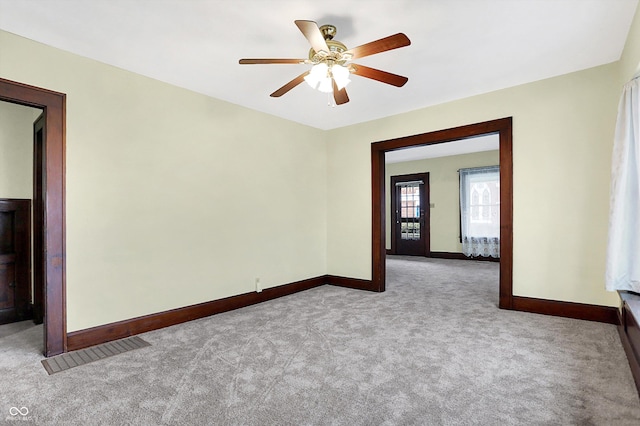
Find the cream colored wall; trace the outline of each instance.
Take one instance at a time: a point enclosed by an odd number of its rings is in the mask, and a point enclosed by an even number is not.
[[[37,109],[10,103],[0,102],[0,198],[15,198],[32,199],[33,135],[33,123],[40,113]]]
[[[612,140],[619,92],[617,82],[618,64],[614,63],[558,77],[439,105],[380,120],[329,131],[328,269],[330,274],[371,279],[371,223],[370,146],[372,142],[506,117],[513,116],[514,219],[513,290],[515,295],[614,306],[619,302],[617,296],[604,290],[604,261],[608,215],[608,197]]]
[[[323,132],[217,100],[29,41],[5,32],[0,32],[0,77],[67,93],[66,186],[67,310],[68,332],[183,306],[254,291],[257,276],[265,288],[326,274],[326,149]]]
[[[32,199],[33,189],[33,124],[43,111],[38,109],[0,101],[0,198]],[[31,294],[33,295],[33,288]]]
[[[636,74],[640,73],[640,7],[637,7],[634,17],[626,42],[620,62],[620,74],[621,84],[623,84],[630,80]]]
[[[499,151],[487,151],[476,153],[387,164],[385,170],[386,194],[390,194],[390,176],[418,173],[429,172],[429,201],[434,206],[430,208],[430,247],[431,251],[462,253],[462,246],[459,239],[459,179],[458,170],[462,168],[495,165],[499,165]],[[385,200],[386,208],[386,248],[391,249],[391,196],[386,196]],[[467,143],[473,144],[473,140]]]

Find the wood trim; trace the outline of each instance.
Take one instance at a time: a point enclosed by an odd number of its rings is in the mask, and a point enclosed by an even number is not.
[[[550,300],[517,296],[512,296],[513,305],[511,309],[519,311],[585,320],[593,321],[617,325],[619,324],[618,309],[614,307]]]
[[[150,331],[225,312],[263,302],[288,295],[320,286],[326,283],[327,276],[323,276],[265,289],[261,293],[253,292],[175,309],[99,326],[69,333],[67,339],[67,350],[72,351]]]
[[[640,362],[632,348],[631,343],[628,336],[625,331],[625,326],[621,324],[617,327],[621,342],[625,352],[636,387],[637,392],[640,396]]]
[[[468,257],[462,253],[454,252],[448,252],[432,251],[430,257],[434,258],[447,259],[467,260],[482,261],[496,262],[500,262],[500,259],[486,256]]]
[[[376,291],[381,292],[385,291],[386,261],[386,231],[385,180],[385,150],[382,145],[374,143],[371,146],[371,160],[372,204],[372,285]]]
[[[376,288],[371,280],[358,279],[342,277],[330,275],[327,275],[325,279],[326,284],[360,290],[377,291],[377,286]]]
[[[432,251],[431,254],[431,258],[448,259],[463,260],[467,260],[470,259],[463,254],[464,253],[452,252],[448,252]]]
[[[0,254],[0,261],[1,263],[5,263],[14,262],[16,258],[16,255],[13,253],[9,254]]]
[[[329,275],[313,278],[266,289],[259,293],[253,292],[175,309],[94,327],[69,333],[67,337],[67,347],[69,351],[77,350],[107,342],[205,317],[245,307],[328,284],[360,290],[377,291],[372,282],[373,281]]]
[[[640,329],[638,323],[636,314],[640,316],[637,306],[634,310],[628,301],[638,301],[638,295],[625,291],[617,291],[622,301],[621,308],[618,312],[620,321],[618,328],[620,339],[626,355],[638,393],[640,394]]]
[[[513,183],[512,122],[512,118],[510,117],[499,123],[494,124],[499,127],[500,187],[500,265],[499,307],[503,309],[511,309],[513,306]]]
[[[45,321],[44,328],[44,356],[53,356],[64,352],[66,348],[66,293],[65,201],[65,147],[66,125],[66,95],[64,94],[0,78],[0,101],[20,104],[45,110],[45,148],[46,162],[45,183],[46,187],[45,212],[45,282],[44,297]]]
[[[372,282],[377,291],[385,291],[385,259],[386,253],[385,242],[386,228],[385,213],[385,153],[396,150],[416,146],[422,146],[449,142],[487,134],[499,134],[500,168],[501,230],[499,307],[505,309],[513,309],[512,297],[513,289],[512,277],[513,259],[513,193],[512,116],[495,120],[458,127],[377,142],[371,144],[372,225]]]
[[[32,218],[33,228],[32,232],[33,250],[33,267],[32,271],[33,281],[33,320],[35,324],[42,324],[44,320],[44,303],[45,275],[46,264],[44,255],[45,251],[45,235],[44,231],[45,221],[44,214],[45,212],[44,193],[46,166],[44,149],[45,135],[46,130],[45,121],[45,114],[42,112],[33,124],[33,139],[32,144],[33,148],[32,191]]]
[[[266,289],[259,293],[253,292],[152,314],[69,333],[67,337],[67,347],[69,351],[76,350],[154,330],[237,309],[296,293],[327,284],[360,290],[364,290],[377,292],[379,290],[371,280],[359,279],[330,275],[326,275]],[[616,324],[620,324],[617,308],[521,297],[513,297],[515,310]]]

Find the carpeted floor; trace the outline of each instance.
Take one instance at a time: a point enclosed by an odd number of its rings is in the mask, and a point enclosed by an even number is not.
[[[140,335],[152,345],[49,376],[41,365],[41,327],[16,326],[14,332],[0,326],[0,421],[29,420],[37,424],[66,425],[125,424],[160,425],[498,425],[640,425],[640,403],[615,325],[498,310],[498,267],[497,263],[393,257],[388,259],[387,292],[379,294],[325,286],[247,308]],[[11,408],[28,409],[26,417]]]

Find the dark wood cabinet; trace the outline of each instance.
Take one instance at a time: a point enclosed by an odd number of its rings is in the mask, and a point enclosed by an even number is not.
[[[0,324],[24,320],[31,318],[31,281],[30,258],[31,200],[0,199]]]

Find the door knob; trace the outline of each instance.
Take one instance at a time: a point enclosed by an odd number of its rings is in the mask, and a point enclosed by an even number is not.
[[[11,281],[13,282],[10,282],[8,286],[10,287],[8,288],[15,288],[16,286],[16,285],[15,281]]]

